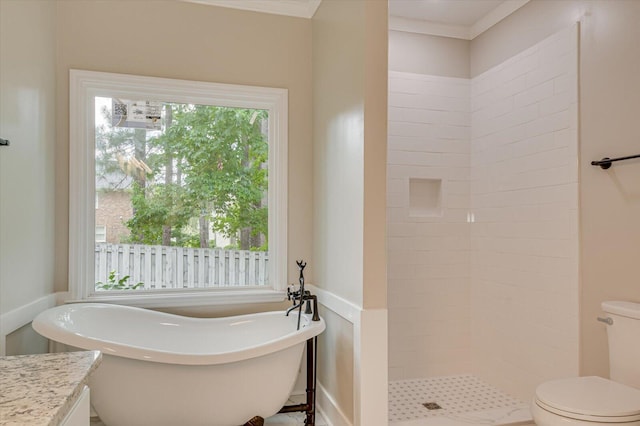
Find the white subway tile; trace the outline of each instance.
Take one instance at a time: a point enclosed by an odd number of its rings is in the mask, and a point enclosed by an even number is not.
[[[565,129],[570,128],[572,124],[571,115],[569,110],[559,111],[559,112],[544,116],[525,124],[525,133],[528,138]]]
[[[577,58],[576,53],[571,53],[557,58],[552,61],[546,62],[540,68],[533,70],[526,75],[526,87],[532,87],[538,85],[544,82],[558,78],[568,74],[574,75],[577,64]]]
[[[577,275],[577,137],[576,31],[550,38],[477,77],[466,86],[459,81],[390,72],[389,203],[398,206],[407,194],[403,186],[409,177],[443,179],[443,216],[438,218],[409,218],[406,209],[390,207],[388,221],[390,331],[399,335],[393,338],[393,374],[425,374],[473,364],[479,373],[504,381],[504,386],[524,395],[554,359],[540,354],[573,352],[577,346],[575,322],[549,333],[544,322],[533,327],[540,312],[550,314],[544,320],[565,325],[558,311],[575,300]],[[576,363],[566,356],[556,372],[573,371]],[[450,360],[452,347],[465,351],[460,359]],[[475,223],[466,223],[470,211],[474,213]],[[522,336],[522,329],[532,330],[532,336]],[[577,311],[572,308],[569,318],[577,318]],[[475,354],[472,361],[468,355],[470,349]],[[549,294],[556,295],[550,304]]]
[[[390,106],[388,109],[388,118],[389,122],[396,122],[400,123],[404,122],[413,123],[419,123],[436,124],[443,123],[444,119],[447,114],[445,111],[440,111],[428,109],[403,107],[399,106]]]
[[[408,194],[404,193],[394,193],[387,191],[387,207],[401,207],[408,208],[409,204],[408,199]]]
[[[540,101],[550,97],[554,94],[554,82],[555,81],[551,80],[537,85],[515,95],[514,96],[514,105],[516,108],[526,106]]]
[[[388,141],[388,147],[389,151],[402,151],[421,152],[444,153],[464,153],[468,154],[470,149],[468,140],[460,140],[429,138],[423,136],[419,137],[389,136]]]
[[[558,94],[559,93],[568,92],[574,102],[577,98],[577,92],[578,88],[577,79],[577,74],[573,72],[568,72],[557,77],[553,79],[554,89],[554,93]]]
[[[568,54],[577,52],[577,37],[575,33],[577,32],[576,27],[560,32],[541,42],[539,46],[539,54],[542,63],[552,62],[558,58]]]
[[[556,113],[562,111],[569,110],[572,104],[571,102],[575,99],[575,95],[570,93],[568,90],[563,92],[555,93],[554,95],[540,102],[540,116],[544,116]]]
[[[470,95],[470,85],[459,82],[449,82],[442,80],[431,80],[421,79],[423,80],[390,77],[389,82],[389,91],[397,93],[412,93],[428,95],[436,95],[446,97],[460,98],[468,100]]]
[[[401,179],[390,177],[388,177],[387,182],[387,193],[399,193],[408,194],[408,179]]]
[[[505,114],[512,111],[514,107],[514,96],[510,96],[503,99],[501,99],[492,104],[491,104],[472,112],[471,115],[471,127],[480,123],[484,120],[491,119]]]

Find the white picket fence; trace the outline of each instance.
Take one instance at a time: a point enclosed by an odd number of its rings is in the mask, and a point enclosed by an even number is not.
[[[128,275],[127,284],[133,285],[140,282],[144,283],[144,289],[201,288],[236,286],[260,286],[268,284],[268,252],[236,250],[192,248],[161,246],[95,243],[95,282],[107,283],[111,270],[116,272],[116,281]]]

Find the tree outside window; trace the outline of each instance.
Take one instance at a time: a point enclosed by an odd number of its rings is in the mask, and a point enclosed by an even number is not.
[[[96,98],[95,162],[96,166],[96,193],[100,195],[100,204],[95,216],[103,215],[101,222],[112,223],[113,230],[107,234],[115,236],[107,243],[192,248],[210,248],[266,252],[268,248],[268,128],[268,115],[266,110],[192,104],[137,102],[113,98]],[[112,268],[109,275],[119,279]]]

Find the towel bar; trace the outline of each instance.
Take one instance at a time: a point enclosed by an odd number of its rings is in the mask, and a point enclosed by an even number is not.
[[[621,161],[630,159],[639,158],[640,158],[640,154],[636,154],[638,155],[634,155],[616,158],[611,159],[611,158],[606,157],[601,160],[597,161],[593,161],[592,160],[591,165],[598,166],[605,170],[611,167],[613,162]]]

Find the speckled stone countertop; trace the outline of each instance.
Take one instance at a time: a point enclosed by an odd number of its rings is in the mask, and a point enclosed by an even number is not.
[[[58,425],[66,416],[87,383],[89,376],[99,364],[101,360],[101,353],[97,351],[77,352],[0,357],[0,426],[25,425],[35,426],[44,425]]]

